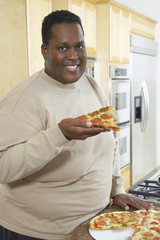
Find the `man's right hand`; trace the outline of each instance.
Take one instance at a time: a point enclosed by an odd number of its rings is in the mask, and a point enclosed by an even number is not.
[[[75,139],[80,140],[85,140],[86,138],[91,137],[106,131],[105,128],[99,127],[93,127],[91,122],[86,121],[72,118],[68,118],[64,119],[58,124],[60,129],[65,137],[69,140]]]

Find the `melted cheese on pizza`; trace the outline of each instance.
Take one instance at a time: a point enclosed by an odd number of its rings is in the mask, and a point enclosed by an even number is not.
[[[150,229],[145,226],[141,225],[142,226],[138,226],[135,231],[131,239],[132,240],[160,240],[160,234],[159,234],[156,232]]]
[[[145,211],[133,212],[123,211],[125,212],[120,212],[106,213],[97,217],[93,218],[91,222],[90,223],[90,227],[94,229],[104,229],[102,230],[109,229],[115,229],[126,228],[130,228],[138,226],[141,222],[146,213]]]
[[[82,115],[76,118],[77,119],[79,119],[92,122],[92,123],[94,126],[98,126],[103,127],[109,130],[119,130],[121,129],[117,126],[117,122],[115,116],[115,111],[113,107],[106,106],[108,107],[100,108],[99,110],[89,113],[85,115]]]

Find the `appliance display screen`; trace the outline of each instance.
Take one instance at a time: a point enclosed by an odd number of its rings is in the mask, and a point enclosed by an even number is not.
[[[115,76],[117,77],[121,77],[119,76],[123,77],[126,77],[127,75],[127,69],[125,68],[116,68],[115,71]]]

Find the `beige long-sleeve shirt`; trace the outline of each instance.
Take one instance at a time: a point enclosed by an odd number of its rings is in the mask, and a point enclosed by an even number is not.
[[[29,78],[23,81],[19,84],[4,97],[0,103],[0,214],[0,225],[18,233],[38,238],[50,240],[71,240],[71,233],[79,224],[98,213],[101,210],[109,203],[109,197],[120,193],[124,193],[123,180],[120,175],[118,143],[112,132],[105,132],[93,137],[88,138],[84,141],[78,140],[67,140],[59,129],[58,124],[64,118],[73,118],[78,116],[98,109],[107,105],[107,103],[104,96],[93,79],[84,74],[78,82],[71,84],[63,84],[51,78],[42,70]]]

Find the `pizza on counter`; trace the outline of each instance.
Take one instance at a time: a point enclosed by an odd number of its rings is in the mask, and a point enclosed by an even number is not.
[[[115,212],[102,214],[93,218],[90,222],[90,228],[97,230],[111,230],[118,229],[131,228],[135,228],[135,230],[131,238],[131,240],[160,240],[160,211],[148,210],[149,211],[137,210],[139,211],[129,212],[130,211]]]
[[[93,218],[90,222],[90,226],[92,229],[110,230],[124,228],[130,228],[138,226],[142,221],[146,213],[147,212],[140,210],[142,211],[136,211],[132,212],[126,211],[118,212],[114,212],[102,214]]]
[[[103,127],[108,130],[120,131],[119,130],[121,129],[117,126],[117,122],[115,116],[115,111],[113,107],[109,106],[102,108],[99,109],[99,110],[83,115],[80,116],[75,118],[76,119],[78,119],[92,122],[93,126],[96,126]]]

